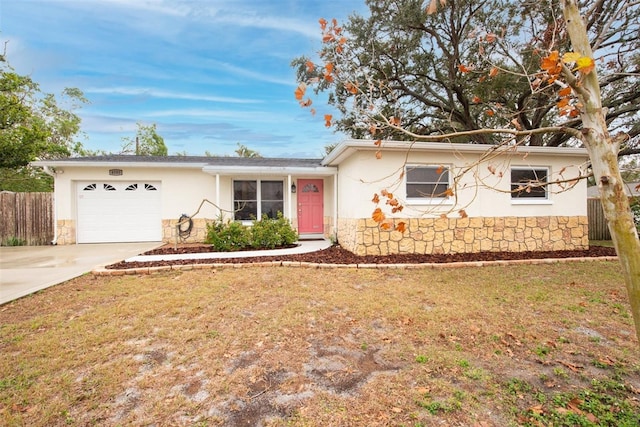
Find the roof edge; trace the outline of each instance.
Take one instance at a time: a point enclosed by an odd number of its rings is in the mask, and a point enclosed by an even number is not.
[[[322,160],[322,165],[329,166],[336,166],[356,152],[361,151],[387,150],[394,151],[407,151],[412,150],[422,152],[442,152],[449,151],[465,153],[483,153],[493,149],[497,151],[513,153],[515,152],[537,154],[553,154],[563,156],[581,156],[588,157],[588,151],[584,148],[566,147],[550,147],[530,146],[512,145],[500,146],[483,144],[463,143],[456,143],[413,141],[397,141],[393,140],[387,141],[383,140],[379,146],[375,144],[375,140],[363,140],[349,139],[343,141]]]

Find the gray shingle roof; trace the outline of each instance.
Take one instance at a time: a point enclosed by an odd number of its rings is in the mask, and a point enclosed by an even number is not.
[[[321,159],[272,158],[254,157],[256,158],[234,157],[187,156],[146,156],[124,155],[103,155],[105,156],[85,157],[73,157],[61,159],[61,161],[82,163],[86,162],[105,163],[164,163],[187,164],[191,163],[198,164],[204,164],[213,166],[258,167],[316,167],[321,166]]]

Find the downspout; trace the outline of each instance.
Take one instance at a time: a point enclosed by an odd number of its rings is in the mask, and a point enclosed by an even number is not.
[[[56,197],[55,189],[56,181],[56,173],[51,167],[47,166],[43,166],[43,171],[54,178],[53,206],[53,225],[54,237],[52,241],[51,240],[51,245],[57,245],[58,230],[57,223],[57,205],[55,197]]]
[[[334,198],[334,213],[333,236],[336,243],[338,242],[338,187],[338,172],[336,171],[333,176]]]

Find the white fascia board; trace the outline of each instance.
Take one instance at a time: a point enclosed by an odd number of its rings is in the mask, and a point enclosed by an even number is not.
[[[280,176],[285,175],[297,175],[320,176],[331,176],[337,173],[337,168],[329,166],[309,167],[258,167],[254,166],[250,167],[244,166],[222,166],[208,165],[202,168],[203,172],[213,175],[253,175],[257,176],[264,175],[276,175]]]
[[[336,166],[349,157],[357,151],[375,151],[380,150],[399,151],[469,153],[485,153],[493,148],[496,152],[508,154],[520,153],[543,154],[552,154],[555,156],[576,156],[588,158],[588,151],[584,148],[556,147],[526,146],[507,145],[501,146],[497,146],[485,144],[463,143],[441,143],[414,141],[382,141],[381,146],[376,146],[374,140],[346,140],[342,142],[323,159],[322,164],[326,166]]]
[[[127,162],[91,161],[85,161],[46,160],[42,161],[35,161],[30,163],[31,166],[45,167],[45,166],[57,168],[66,167],[85,167],[95,168],[99,167],[120,168],[169,168],[192,169],[200,169],[207,165],[207,163],[188,163],[166,162]]]

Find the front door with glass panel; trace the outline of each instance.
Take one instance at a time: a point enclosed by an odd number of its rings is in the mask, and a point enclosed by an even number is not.
[[[323,180],[319,179],[299,179],[297,187],[298,191],[297,202],[298,200],[298,232],[301,234],[324,234],[323,219],[324,212],[323,201]]]

